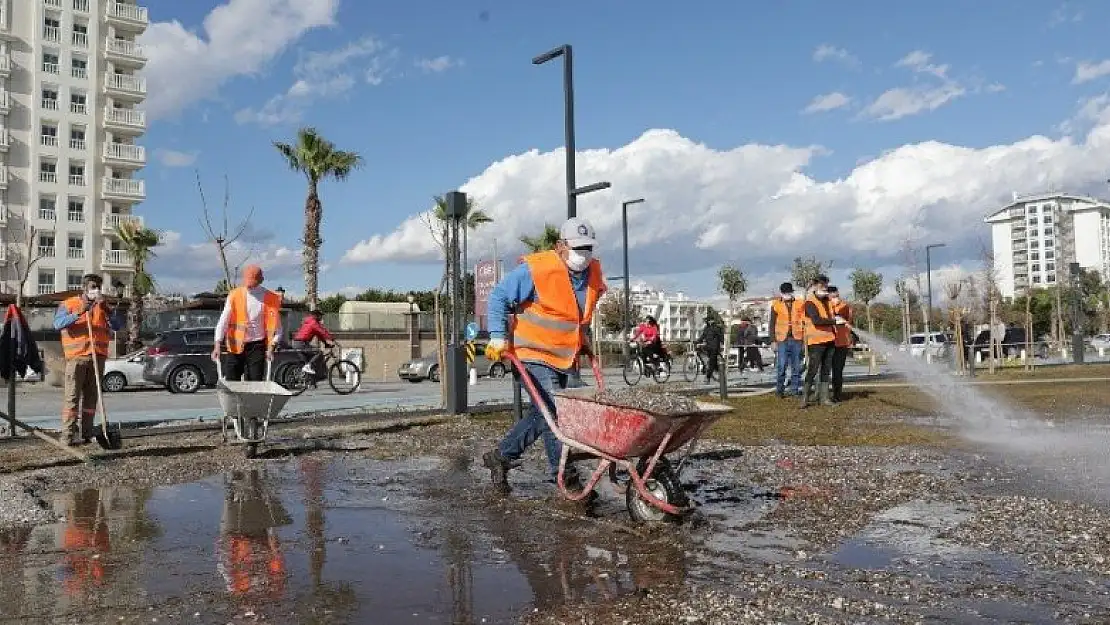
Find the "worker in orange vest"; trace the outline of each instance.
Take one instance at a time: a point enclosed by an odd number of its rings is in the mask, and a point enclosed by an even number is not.
[[[840,297],[839,289],[835,286],[828,286],[829,300],[836,324],[835,329],[834,353],[831,371],[831,397],[833,402],[839,402],[843,401],[842,391],[843,387],[843,374],[847,359],[853,343],[851,327],[854,319],[850,305]]]
[[[88,489],[69,495],[66,523],[62,537],[62,549],[65,554],[62,571],[62,584],[67,594],[80,597],[84,596],[94,587],[103,585],[106,581],[107,570],[106,557],[110,551],[110,540],[106,515],[98,490]]]
[[[835,329],[838,324],[829,302],[828,278],[822,275],[815,278],[811,293],[807,296],[805,304],[805,336],[807,352],[807,365],[802,393],[801,405],[804,409],[817,397],[823,405],[834,405],[829,388],[835,345]],[[815,381],[817,386],[815,395]]]
[[[554,410],[553,389],[565,389],[577,379],[573,371],[581,353],[589,349],[588,332],[598,300],[606,290],[600,262],[593,256],[596,240],[594,228],[585,220],[573,217],[562,225],[555,249],[529,255],[491,291],[488,302],[488,327],[491,335],[485,354],[493,362],[498,362],[505,351],[510,350],[522,361],[548,407]],[[551,474],[557,476],[561,444],[551,431],[538,407],[534,403],[527,416],[516,423],[496,449],[483,455],[483,464],[490,470],[493,484],[499,491],[508,492],[507,472],[517,465],[525,450],[537,439],[543,438]],[[568,464],[564,473],[564,485],[570,490],[579,490],[581,482],[573,465]],[[511,327],[509,317],[514,314],[516,318]]]
[[[224,364],[224,376],[228,380],[262,381],[265,376],[267,360],[271,360],[281,335],[280,311],[282,302],[282,296],[263,287],[264,276],[261,267],[251,264],[243,268],[243,285],[232,290],[227,297],[224,307],[216,326],[212,360],[219,360],[222,355],[222,348],[225,341],[229,355]]]
[[[793,286],[790,282],[785,282],[780,285],[780,295],[772,301],[769,325],[774,337],[774,342],[771,346],[776,355],[775,360],[776,379],[775,392],[777,397],[782,398],[786,395],[786,369],[790,368],[790,395],[795,396],[800,395],[801,377],[801,361],[804,338],[804,300],[795,298]]]
[[[83,292],[64,300],[57,309],[52,325],[60,334],[65,363],[63,391],[62,430],[59,441],[67,445],[88,443],[94,435],[94,419],[98,403],[97,376],[103,375],[103,367],[108,355],[112,332],[120,330],[124,324],[123,316],[107,303],[101,291],[103,279],[97,274],[87,274],[82,278]]]

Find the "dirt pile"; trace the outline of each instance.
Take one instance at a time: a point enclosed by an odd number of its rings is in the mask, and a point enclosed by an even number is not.
[[[655,414],[664,415],[675,415],[688,414],[697,411],[697,402],[689,397],[673,393],[655,392],[647,392],[630,388],[621,388],[599,392],[594,396],[597,401],[605,404],[642,410]]]

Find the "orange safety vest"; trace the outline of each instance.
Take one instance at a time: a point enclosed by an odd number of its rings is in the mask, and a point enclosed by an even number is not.
[[[804,302],[798,299],[793,300],[788,305],[781,297],[773,299],[772,308],[775,314],[775,321],[774,334],[776,342],[781,342],[786,340],[789,335],[800,342],[804,337],[803,319],[804,315]]]
[[[839,325],[835,326],[835,345],[838,347],[851,347],[852,343],[851,332],[849,326],[853,321],[853,317],[851,308],[848,303],[842,300],[840,303],[832,307],[833,314],[841,316],[847,323],[844,325]]]
[[[247,287],[236,287],[228,296],[230,308],[225,340],[229,352],[233,354],[242,353],[246,340],[246,334],[248,325],[247,302]],[[281,305],[282,301],[281,296],[274,292],[266,290],[263,300],[262,313],[265,339],[267,346],[271,343],[279,325]]]
[[[564,371],[572,367],[585,343],[583,333],[590,323],[598,300],[605,290],[600,263],[594,258],[588,268],[587,289],[584,310],[580,310],[566,265],[555,251],[547,251],[525,256],[524,261],[530,269],[536,293],[534,301],[523,303],[516,314],[512,329],[513,338],[512,350],[521,360],[541,363]]]
[[[804,315],[805,325],[806,345],[817,345],[835,342],[835,332],[813,325],[807,315]],[[833,314],[827,300],[823,302],[814,295],[810,294],[806,299],[807,304],[811,303],[815,305],[819,314],[827,318],[832,318]]]
[[[61,330],[61,341],[65,359],[68,360],[94,354],[100,357],[107,357],[109,345],[111,338],[111,329],[103,306],[97,305],[85,313],[81,313],[75,323]],[[69,313],[74,314],[81,310],[84,304],[81,296],[75,296],[65,300],[62,304]],[[92,335],[90,336],[88,324],[90,318],[92,325]]]

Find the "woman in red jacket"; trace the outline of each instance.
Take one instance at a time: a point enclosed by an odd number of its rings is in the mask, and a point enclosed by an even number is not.
[[[334,344],[334,338],[321,321],[323,314],[319,309],[312,309],[304,319],[301,325],[294,335],[293,345],[301,354],[304,363],[303,371],[308,374],[316,375],[312,364],[323,352],[315,353],[310,360],[306,355],[312,347],[312,339],[318,339],[325,348],[331,348]]]

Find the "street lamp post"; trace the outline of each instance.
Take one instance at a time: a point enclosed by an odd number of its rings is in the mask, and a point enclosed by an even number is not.
[[[925,330],[924,351],[927,361],[930,359],[929,354],[929,345],[931,340],[930,323],[930,319],[933,305],[931,281],[931,256],[930,254],[932,249],[946,247],[946,243],[938,243],[934,244],[925,245],[927,272],[927,309],[925,317]]]
[[[564,119],[566,162],[566,173],[567,215],[568,219],[576,216],[577,212],[576,208],[575,155],[574,102],[573,79],[573,55],[571,45],[565,44],[533,58],[532,63],[536,65],[541,65],[559,57],[563,57]]]
[[[622,342],[624,346],[624,354],[627,361],[629,354],[629,347],[626,338],[631,329],[630,300],[630,280],[628,230],[628,207],[635,204],[644,203],[644,197],[622,202],[622,230],[623,252],[623,281]]]

